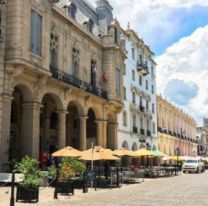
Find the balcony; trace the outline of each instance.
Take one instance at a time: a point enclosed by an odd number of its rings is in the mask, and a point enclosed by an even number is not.
[[[168,130],[168,134],[172,136],[173,134],[171,130]]]
[[[133,133],[137,133],[138,131],[137,127],[135,126],[133,126]]]
[[[151,137],[149,136],[151,136],[151,131],[149,130],[147,130],[147,136]]]
[[[140,106],[140,111],[143,112],[145,111],[145,107],[141,105]]]
[[[162,133],[163,132],[162,127],[158,127],[158,131]]]
[[[141,62],[137,62],[137,71],[141,73],[145,76],[149,74],[148,67],[147,65]]]
[[[145,135],[145,131],[142,127],[140,130],[140,133],[141,135]]]
[[[108,99],[107,92],[96,87],[92,87],[92,85],[88,83],[83,81],[76,77],[67,73],[56,69],[57,68],[50,67],[50,70],[52,74],[52,77],[58,80],[73,86],[78,88],[83,91],[88,92],[95,95],[100,97],[104,99]]]

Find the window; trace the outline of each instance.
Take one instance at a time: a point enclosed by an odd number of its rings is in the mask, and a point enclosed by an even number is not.
[[[96,77],[97,73],[96,66],[96,61],[92,59],[91,60],[91,86],[94,88],[96,88]]]
[[[126,65],[124,63],[123,74],[124,75],[126,75]]]
[[[71,3],[71,4],[68,8],[68,10],[69,14],[72,19],[76,19],[77,8],[76,8],[75,4]]]
[[[132,59],[136,60],[135,59],[135,50],[132,46]]]
[[[140,96],[140,107],[144,106],[143,105],[142,100],[142,96]]]
[[[35,54],[40,55],[41,55],[42,39],[42,16],[41,16],[36,12],[33,10],[31,10],[31,16],[30,33],[30,51]]]
[[[147,99],[146,101],[146,109],[148,112],[149,108],[149,103]]]
[[[72,51],[72,76],[77,77],[78,77],[79,63],[79,50],[75,48],[73,48]]]
[[[132,80],[135,81],[135,72],[136,71],[132,70]]]
[[[117,97],[120,96],[120,70],[116,68],[116,82],[115,80],[116,86],[115,84],[116,88],[116,95]]]
[[[140,129],[143,129],[143,118],[141,116],[140,123]]]
[[[155,122],[153,122],[153,134],[155,134]]]
[[[118,44],[118,31],[116,27],[115,26],[114,33],[114,40],[115,44]]]
[[[145,87],[147,91],[148,89],[148,80],[145,81],[146,83]]]
[[[139,56],[139,64],[141,65],[143,62],[143,58],[141,54]]]
[[[139,75],[139,85],[142,86],[142,77],[143,76]]]
[[[124,99],[126,99],[126,87],[123,87],[123,91]]]
[[[152,85],[152,91],[151,91],[153,95],[154,93],[154,85]]]
[[[91,18],[88,23],[88,30],[91,34],[93,32],[94,24],[93,20]]]
[[[152,112],[154,115],[155,111],[155,106],[153,102],[152,104]]]
[[[57,70],[58,66],[58,37],[56,36],[52,33],[51,32],[50,39],[50,69],[53,70]]]
[[[136,115],[133,115],[133,127],[136,127]]]
[[[151,75],[154,75],[154,70],[152,66],[151,69]]]
[[[135,103],[136,103],[136,96],[134,91],[132,94],[132,102]]]
[[[125,110],[123,113],[123,126],[127,126],[127,112]]]

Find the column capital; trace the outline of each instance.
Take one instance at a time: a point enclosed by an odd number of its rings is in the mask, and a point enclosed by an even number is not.
[[[55,112],[55,113],[60,114],[68,114],[68,111],[66,110],[58,110],[56,111]]]
[[[107,123],[107,120],[105,119],[96,119],[95,122],[97,123],[101,122],[99,123]]]
[[[21,105],[24,107],[36,107],[40,109],[40,108],[44,107],[44,105],[38,102],[23,102]]]

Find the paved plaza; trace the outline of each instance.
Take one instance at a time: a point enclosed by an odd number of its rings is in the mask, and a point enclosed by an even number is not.
[[[17,203],[14,205],[21,206],[28,205],[51,206],[66,206],[70,205],[77,206],[107,206],[125,205],[152,206],[208,206],[208,172],[200,174],[182,174],[181,176],[164,178],[152,179],[145,179],[144,183],[126,185],[122,185],[121,188],[111,189],[98,189],[97,191],[91,190],[87,193],[83,194],[81,190],[75,190],[75,195],[67,197],[68,196],[59,196],[58,200],[53,200],[53,189],[51,188],[44,189],[40,191],[40,199],[38,204],[29,204]],[[0,192],[1,206],[9,206],[9,201],[10,193],[9,188],[0,188]]]

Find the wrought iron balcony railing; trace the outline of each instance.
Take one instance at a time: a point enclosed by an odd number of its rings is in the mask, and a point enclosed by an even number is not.
[[[100,97],[104,99],[108,99],[108,97],[107,92],[103,90],[98,88],[99,87],[94,87],[90,84],[81,80],[78,78],[72,75],[62,71],[58,70],[55,68],[50,66],[50,70],[52,74],[52,77],[60,81],[62,81],[75,87],[79,88],[80,90],[88,92]]]
[[[141,62],[137,62],[137,71],[140,72],[145,76],[149,74],[148,67],[147,65]]]

